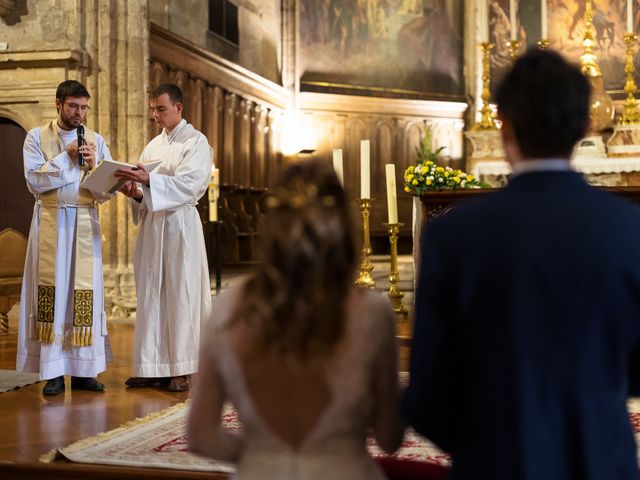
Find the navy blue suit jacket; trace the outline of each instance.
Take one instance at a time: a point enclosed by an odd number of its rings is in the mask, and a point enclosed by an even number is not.
[[[598,480],[639,479],[635,442],[626,407],[627,397],[640,394],[640,208],[615,196],[589,187],[576,172],[540,172],[521,174],[502,190],[472,205],[459,208],[430,223],[423,232],[411,363],[411,382],[402,404],[405,416],[413,428],[453,455],[452,479],[531,480]]]

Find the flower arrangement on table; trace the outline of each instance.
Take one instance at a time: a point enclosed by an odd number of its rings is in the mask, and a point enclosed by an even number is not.
[[[443,167],[437,164],[438,156],[445,147],[441,147],[434,151],[432,148],[432,132],[429,126],[421,142],[420,147],[416,147],[417,159],[416,165],[412,165],[407,168],[404,174],[405,185],[403,189],[407,192],[417,196],[421,196],[430,191],[461,189],[484,188],[486,185],[478,180],[474,177],[458,169],[454,169],[448,166]]]

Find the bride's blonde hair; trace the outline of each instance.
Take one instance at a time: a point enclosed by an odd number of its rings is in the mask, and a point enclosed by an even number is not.
[[[233,323],[240,321],[246,322],[254,335],[256,352],[273,348],[305,358],[311,344],[330,350],[343,333],[345,302],[353,284],[357,256],[352,226],[344,191],[333,169],[325,163],[314,160],[294,163],[284,171],[267,201],[268,210],[261,241],[261,264],[256,273],[246,284],[231,319]]]

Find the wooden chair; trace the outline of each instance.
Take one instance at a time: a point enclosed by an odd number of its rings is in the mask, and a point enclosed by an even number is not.
[[[236,186],[223,184],[220,188],[221,195],[220,200],[220,217],[222,228],[221,240],[222,244],[222,259],[224,263],[243,263],[255,261],[255,248],[257,233],[254,226],[254,220],[245,210],[244,200],[247,190]]]
[[[13,229],[9,228],[0,232],[0,334],[7,335],[9,330],[8,317],[8,313],[11,308],[20,298],[24,266],[27,248],[27,239],[19,232]]]

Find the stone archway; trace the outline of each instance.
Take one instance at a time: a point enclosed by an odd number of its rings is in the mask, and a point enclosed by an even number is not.
[[[27,133],[16,121],[0,116],[0,143],[3,147],[0,151],[0,169],[2,173],[0,177],[0,231],[6,228],[14,228],[28,237],[34,202],[34,198],[27,188],[24,177],[22,147]]]

